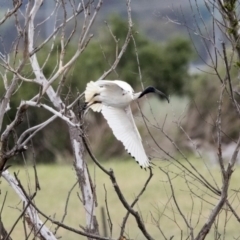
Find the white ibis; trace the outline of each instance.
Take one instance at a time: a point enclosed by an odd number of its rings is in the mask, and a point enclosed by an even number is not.
[[[152,92],[164,97],[169,101],[168,97],[163,93],[155,88],[150,86],[141,92],[135,94],[132,88],[129,84],[123,81],[119,80],[109,81],[111,80],[99,80],[95,82],[92,81],[88,83],[85,92],[85,104],[86,109],[91,108],[93,111],[102,113],[105,119],[106,119],[116,138],[122,142],[125,148],[130,155],[138,162],[140,166],[144,168],[149,167],[149,159],[144,150],[142,143],[141,137],[135,124],[132,114],[130,106],[131,102],[138,99],[142,97],[146,94]]]

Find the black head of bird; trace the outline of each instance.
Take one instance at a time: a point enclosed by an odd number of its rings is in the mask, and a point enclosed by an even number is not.
[[[159,95],[159,96],[167,99],[167,100],[169,104],[169,99],[166,94],[165,94],[157,89],[151,86],[148,87],[142,91],[138,98],[140,98],[149,93],[155,93]]]

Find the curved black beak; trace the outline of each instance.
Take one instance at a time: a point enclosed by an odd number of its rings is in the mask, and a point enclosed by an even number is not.
[[[154,93],[158,94],[158,95],[163,97],[167,99],[167,100],[169,104],[169,99],[167,95],[155,88],[151,86],[148,87],[140,94],[138,98],[140,98],[144,96],[146,94],[150,93]]]

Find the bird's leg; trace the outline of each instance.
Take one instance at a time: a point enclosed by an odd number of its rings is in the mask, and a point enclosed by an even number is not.
[[[84,103],[83,110],[84,111],[92,105],[98,103],[102,103],[98,101],[93,101],[94,97],[99,96],[97,95],[101,95],[99,93],[95,93],[89,101]],[[90,104],[88,103],[93,102]]]
[[[96,101],[90,104],[87,102],[84,103],[83,110],[83,115],[85,118],[85,116],[92,105],[96,104],[97,103],[102,103],[100,101]]]

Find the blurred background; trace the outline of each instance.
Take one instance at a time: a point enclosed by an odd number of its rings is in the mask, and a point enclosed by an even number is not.
[[[143,86],[153,85],[170,96],[170,105],[155,96],[150,96],[132,105],[134,116],[143,139],[144,145],[149,155],[156,159],[163,159],[168,158],[165,154],[156,150],[151,135],[159,142],[162,148],[174,154],[176,150],[160,129],[164,125],[164,130],[182,150],[189,154],[194,154],[196,146],[202,146],[209,151],[208,157],[214,161],[215,133],[215,126],[217,99],[220,90],[218,86],[219,81],[215,75],[206,73],[213,71],[206,66],[209,61],[208,51],[213,51],[209,41],[204,41],[195,31],[197,22],[200,29],[208,28],[208,34],[212,36],[211,18],[203,1],[198,1],[198,5],[191,6],[188,0],[175,1],[155,0],[132,0],[132,14],[134,25],[134,37],[136,44],[142,78],[140,78],[134,43],[131,41],[115,72],[111,73],[106,79],[121,79],[131,84],[135,91],[140,91]],[[114,60],[116,52],[116,44],[108,29],[109,27],[118,40],[119,49],[124,42],[128,27],[125,1],[113,0],[105,0],[91,32],[95,35],[68,75],[63,98],[70,103],[78,94],[83,92],[88,81],[98,79]],[[72,151],[65,123],[58,119],[36,135],[29,149],[34,148],[34,154],[38,162],[50,163],[59,162],[71,162]],[[100,113],[89,113],[85,119],[86,130],[94,153],[101,161],[123,157],[128,158],[121,143],[116,140]],[[235,114],[229,101],[225,98],[223,108],[223,130],[229,134],[224,136],[223,142],[228,146],[236,136],[239,125],[236,121]],[[13,18],[0,26],[0,51],[4,53],[12,53],[17,36]],[[38,86],[22,83],[23,87],[12,97],[11,109],[8,113],[8,119],[5,119],[5,126],[13,120],[16,110],[21,100],[28,99],[39,91]],[[21,133],[30,123],[34,125],[51,116],[47,111],[32,108],[27,112],[26,120],[17,128],[17,133]],[[60,47],[58,38],[53,50],[43,69],[44,74],[49,77],[56,66]],[[36,44],[42,42],[52,31],[54,27],[54,16],[39,26]],[[49,15],[54,7],[54,1],[44,1],[36,21],[40,23]],[[51,43],[37,54],[43,64],[52,46]],[[76,41],[73,39],[66,52],[66,59],[74,54]],[[10,1],[5,0],[0,2],[0,14],[4,13],[9,6]],[[215,33],[217,41],[215,46],[220,46],[221,32],[216,28]],[[32,74],[31,69],[26,67],[23,72],[26,77],[31,78]],[[66,35],[70,33],[75,22],[68,24]],[[201,13],[204,21],[194,16],[197,12]],[[148,131],[141,114],[147,117]],[[5,89],[0,85],[0,97]],[[32,157],[33,151],[28,151],[28,158]],[[237,70],[231,74],[237,79]],[[21,157],[13,162],[22,163]],[[83,102],[79,102],[79,106],[75,108],[77,112]],[[192,138],[195,144],[189,142],[188,136]],[[24,10],[26,1],[23,1],[22,10]],[[71,11],[71,6],[66,5],[69,12]],[[224,75],[224,66],[220,66]],[[82,21],[82,16],[77,20]],[[187,135],[183,133],[183,128]]]
[[[106,78],[111,80],[120,79],[130,83],[136,92],[147,86],[152,85],[170,96],[170,103],[150,94],[132,105],[132,110],[147,153],[157,165],[171,173],[176,196],[183,211],[199,229],[207,220],[211,210],[218,198],[201,189],[201,184],[189,178],[188,183],[194,182],[196,192],[200,197],[192,197],[190,188],[186,183],[186,178],[178,178],[184,171],[168,161],[161,161],[168,159],[168,153],[182,163],[183,156],[187,156],[196,169],[215,186],[216,181],[221,187],[222,177],[218,167],[209,167],[207,163],[214,165],[217,160],[216,125],[221,87],[221,83],[210,66],[212,61],[218,61],[217,67],[221,78],[225,76],[225,67],[220,58],[215,58],[215,49],[222,53],[221,41],[225,39],[218,27],[213,30],[213,22],[203,0],[190,1],[186,0],[132,0],[131,4],[134,27],[134,41],[131,41],[116,70]],[[79,190],[76,186],[76,174],[72,165],[73,158],[67,126],[61,119],[57,119],[35,135],[25,154],[10,159],[13,166],[8,171],[17,173],[24,186],[28,186],[29,194],[34,188],[34,173],[31,162],[36,159],[41,188],[35,200],[40,209],[44,212],[59,219],[66,213],[66,198],[69,198],[69,208],[65,223],[78,229],[80,224],[85,227],[84,209],[79,199]],[[67,103],[71,103],[78,95],[84,91],[87,83],[91,80],[95,81],[109,68],[115,59],[117,46],[120,50],[128,30],[126,4],[125,0],[104,0],[91,31],[93,37],[88,46],[68,73],[61,98]],[[129,204],[140,191],[150,172],[141,170],[125,151],[121,143],[117,141],[101,114],[89,112],[85,118],[85,128],[93,153],[107,169],[112,168]],[[154,176],[136,207],[152,235],[158,240],[160,223],[170,240],[174,236],[188,236],[189,232],[173,204],[169,187],[169,181],[159,168],[153,168]],[[103,233],[103,209],[107,198],[114,226],[113,235],[118,236],[122,221],[126,211],[119,202],[108,176],[93,164],[87,164],[96,188],[98,205],[96,209],[101,233]],[[223,157],[229,158],[233,152],[239,128],[239,122],[234,109],[225,93],[223,97],[222,116],[222,143]],[[59,8],[57,17],[50,15],[57,1],[45,0],[36,18],[36,46],[42,43],[53,31],[55,23],[62,22],[63,10]],[[55,40],[45,45],[37,55],[45,75],[49,78],[58,66],[60,47],[60,33]],[[18,198],[6,182],[2,180],[1,185],[2,200],[6,192],[7,199],[2,218],[8,230],[12,227],[22,206]],[[22,100],[28,100],[39,92],[39,86],[30,83],[22,82],[12,98],[4,123],[3,130],[15,118],[16,110]],[[12,17],[0,26],[0,53],[13,55],[18,38],[14,17]],[[22,124],[17,127],[13,135],[19,136],[23,131],[48,119],[52,115],[44,109],[29,108]],[[219,216],[216,231],[222,231],[226,239],[239,239],[238,223],[225,209]],[[235,211],[239,208],[239,168],[235,168],[230,187]],[[77,17],[78,24],[76,37],[72,38],[66,50],[66,62],[75,53],[77,40],[83,25],[83,13]],[[139,232],[134,220],[131,216],[125,232],[133,239],[145,239]],[[233,58],[231,72],[234,88],[238,88],[238,70],[240,63]],[[0,0],[0,19],[11,6],[12,1]],[[75,240],[76,235],[60,228],[59,233],[64,239]],[[22,226],[20,220],[13,233],[14,239],[19,239],[22,233]],[[22,74],[27,78],[34,78],[30,65],[26,64]],[[74,28],[75,21],[67,23],[66,32],[68,37]],[[74,112],[78,112],[84,102],[84,98],[75,106]],[[70,3],[66,0],[66,9],[69,17],[72,13]],[[3,81],[0,81],[0,98],[4,95]],[[19,14],[20,25],[24,27],[24,18]],[[23,0],[21,11],[25,11],[27,1]],[[46,97],[42,102],[51,105]],[[93,0],[92,13],[97,3]],[[227,54],[232,49],[226,44]],[[209,239],[213,239],[214,233],[213,229]],[[57,80],[53,87],[58,88]],[[23,166],[23,162],[31,163]],[[75,0],[76,5],[81,0]],[[116,37],[118,45],[112,36]],[[216,41],[212,43],[213,35]],[[229,227],[226,232],[226,222]],[[52,224],[46,223],[53,228]],[[203,32],[201,37],[199,31]],[[179,149],[183,154],[179,154]]]

